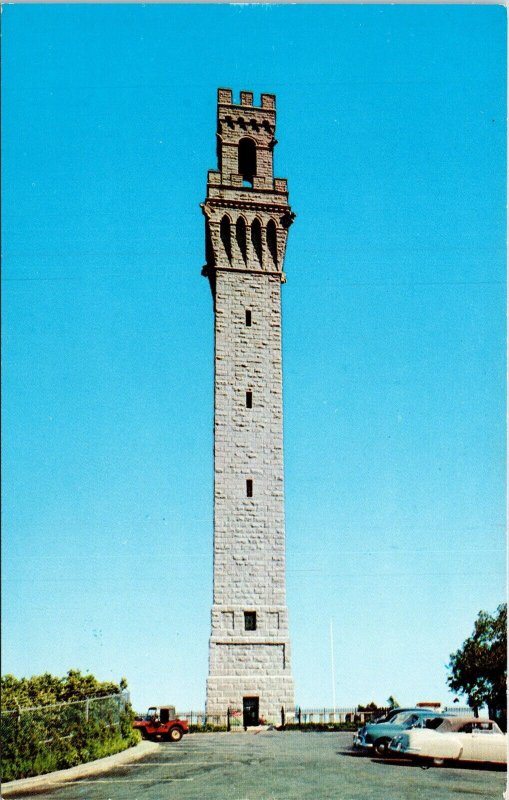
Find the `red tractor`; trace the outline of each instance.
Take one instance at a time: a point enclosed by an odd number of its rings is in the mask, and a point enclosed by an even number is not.
[[[159,739],[174,742],[179,741],[185,733],[188,733],[188,724],[186,720],[176,719],[175,712],[175,707],[169,706],[162,706],[160,707],[149,707],[147,714],[143,717],[136,717],[133,723],[133,727],[139,730],[143,738],[155,740]]]

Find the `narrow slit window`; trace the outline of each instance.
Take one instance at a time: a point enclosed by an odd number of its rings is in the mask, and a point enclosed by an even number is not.
[[[247,309],[245,312],[245,322],[246,326],[250,327],[252,323],[252,317],[251,310]]]
[[[245,630],[252,631],[256,630],[256,612],[252,611],[244,611],[244,616]]]
[[[252,391],[246,391],[246,408],[251,409],[252,407]]]
[[[246,482],[246,496],[249,497],[253,497],[253,480],[251,479],[247,479]]]

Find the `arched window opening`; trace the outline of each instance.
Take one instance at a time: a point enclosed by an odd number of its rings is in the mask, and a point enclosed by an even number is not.
[[[232,259],[231,234],[231,226],[229,217],[225,215],[221,220],[220,227],[220,235],[223,246],[226,254],[230,263]]]
[[[245,221],[243,217],[238,217],[236,224],[236,233],[237,243],[243,259],[246,264],[247,262],[247,246],[246,225]]]
[[[276,226],[273,220],[269,220],[267,227],[267,242],[268,248],[275,266],[277,266],[277,237]]]
[[[253,179],[256,174],[256,144],[251,138],[243,138],[239,141],[238,152],[238,172],[242,177],[245,184],[253,186]]]
[[[251,239],[253,247],[256,257],[262,266],[262,236],[261,223],[256,217],[251,224]]]

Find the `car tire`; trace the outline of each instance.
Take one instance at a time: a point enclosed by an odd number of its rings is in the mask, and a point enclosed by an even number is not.
[[[386,758],[390,756],[389,745],[390,739],[385,738],[381,738],[374,743],[374,748],[375,752],[378,756]]]
[[[169,732],[168,736],[168,740],[171,742],[177,742],[181,740],[183,735],[181,728],[177,727],[173,727]]]

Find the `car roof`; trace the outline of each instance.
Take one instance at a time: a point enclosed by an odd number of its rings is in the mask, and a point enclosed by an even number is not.
[[[401,708],[395,709],[389,713],[393,714],[398,713],[412,713],[429,714],[443,716],[443,713],[435,709],[419,707],[414,707],[410,708]]]
[[[434,711],[427,711],[423,713],[423,709],[401,709],[398,713],[404,714],[408,717],[414,716],[417,717],[440,718],[445,718],[442,713]],[[365,723],[369,726],[378,726],[382,725],[398,727],[401,723],[395,723],[394,719],[396,715],[392,715],[390,719],[383,718],[376,721]]]

